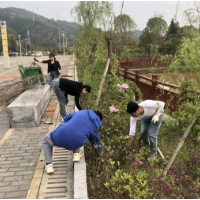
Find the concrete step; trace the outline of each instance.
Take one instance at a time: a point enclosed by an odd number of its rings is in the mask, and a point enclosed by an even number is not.
[[[24,127],[22,128],[29,127],[36,127],[40,124],[40,120],[47,106],[50,99],[50,86],[48,85],[40,85],[28,90],[23,93],[14,101],[7,107],[8,114],[11,128],[17,128]]]

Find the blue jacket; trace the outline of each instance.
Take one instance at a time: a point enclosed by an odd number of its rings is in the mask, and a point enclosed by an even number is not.
[[[76,112],[71,114],[71,113],[63,118],[65,123],[58,126],[55,130],[50,133],[50,137],[54,144],[59,147],[65,148],[69,150],[75,150],[79,148],[85,144],[89,139],[90,142],[92,147],[94,147],[96,151],[101,152],[103,151],[103,146],[102,146],[98,130],[98,127],[102,127],[102,123],[98,115],[91,110],[83,110]]]

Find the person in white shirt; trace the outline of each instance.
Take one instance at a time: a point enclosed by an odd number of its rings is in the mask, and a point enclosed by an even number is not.
[[[142,120],[141,123],[141,134],[147,129],[148,129],[148,133],[147,138],[143,139],[145,143],[148,142],[150,148],[151,156],[151,160],[155,160],[157,156],[157,137],[159,132],[160,124],[161,126],[163,116],[165,103],[163,101],[151,100],[145,100],[138,104],[135,102],[129,102],[127,106],[127,112],[131,115],[130,120],[130,129],[129,136],[134,136],[136,131],[136,126],[137,120]]]

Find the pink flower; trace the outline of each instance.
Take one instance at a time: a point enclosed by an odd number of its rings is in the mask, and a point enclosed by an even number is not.
[[[118,108],[117,110],[113,105],[109,107],[111,113],[112,112],[118,112]]]
[[[121,86],[122,88],[127,89],[128,87],[129,86],[125,83],[122,85]]]
[[[139,163],[139,159],[135,159],[135,164]]]
[[[125,83],[121,85],[119,84],[115,85],[119,88],[121,88],[125,89],[129,88],[127,84]]]
[[[143,147],[142,148],[141,146],[140,151],[143,151]]]
[[[128,139],[129,137],[129,135],[127,135],[126,134],[125,139]]]
[[[119,88],[123,87],[119,84],[115,85]]]
[[[172,187],[171,184],[168,184],[167,186],[171,191]]]

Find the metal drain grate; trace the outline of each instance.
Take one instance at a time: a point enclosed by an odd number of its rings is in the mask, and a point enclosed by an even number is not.
[[[53,161],[54,173],[50,174],[48,174],[44,172],[41,184],[40,190],[38,195],[38,199],[72,199],[73,197],[73,167],[72,156],[72,152],[62,148],[54,147]]]

